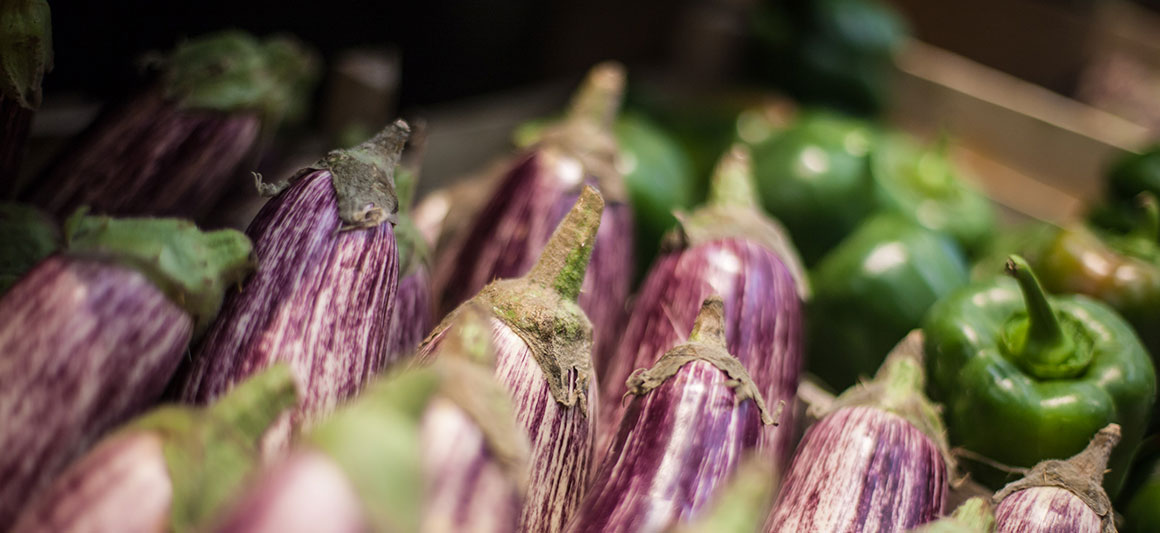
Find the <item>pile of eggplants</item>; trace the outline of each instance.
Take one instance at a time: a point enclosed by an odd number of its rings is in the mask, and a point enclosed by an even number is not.
[[[157,64],[151,84],[102,116],[30,184],[23,203],[0,203],[0,532],[531,532],[535,533],[790,532],[1115,532],[1115,504],[1130,509],[1130,527],[1146,531],[1153,476],[1123,472],[1156,394],[1146,351],[1113,312],[1081,298],[1048,296],[1022,258],[1011,257],[1011,280],[967,282],[962,254],[976,251],[990,230],[990,208],[956,177],[942,147],[928,151],[835,118],[814,118],[763,143],[729,145],[706,180],[708,195],[695,209],[686,195],[655,217],[659,205],[633,206],[643,189],[666,187],[657,171],[632,174],[614,128],[627,79],[623,66],[607,62],[592,69],[558,120],[544,123],[482,181],[415,199],[425,139],[423,120],[397,120],[354,148],[334,149],[292,175],[255,181],[268,199],[246,231],[203,231],[189,220],[148,215],[198,216],[230,189],[230,180],[294,108],[313,75],[310,55],[291,41],[229,32],[186,42]],[[0,25],[32,42],[17,74],[0,83],[0,172],[14,172],[43,73],[51,66],[47,6],[31,0],[0,7],[21,24]],[[1032,391],[1046,399],[1016,413],[995,407],[1002,391]],[[869,318],[866,310],[887,308],[909,286],[907,312]],[[769,212],[781,213],[809,252],[807,269],[788,230]],[[1004,421],[1003,436],[980,430],[979,417]],[[807,164],[797,173],[777,172],[772,165],[793,158]],[[1067,396],[1090,403],[1082,418],[1063,407]],[[933,202],[952,215],[932,218],[914,208]],[[945,287],[931,276],[936,262],[954,274]],[[660,253],[638,271],[633,255],[638,250]],[[806,193],[819,186],[850,201],[831,201]],[[849,389],[831,396],[815,378]],[[1031,441],[1064,430],[1053,446]],[[917,304],[912,293],[923,282],[932,287]]]

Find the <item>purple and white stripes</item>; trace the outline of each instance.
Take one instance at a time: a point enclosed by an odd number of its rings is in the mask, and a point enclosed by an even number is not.
[[[874,407],[857,406],[838,409],[809,428],[800,444],[783,482],[778,500],[766,526],[766,531],[793,533],[806,531],[902,533],[938,517],[942,513],[948,485],[948,471],[940,448],[925,434],[902,417]]]
[[[111,263],[55,255],[37,265],[0,300],[0,384],[0,524],[0,531],[7,528],[28,499],[45,486],[74,459],[106,431],[148,407],[160,395],[184,355],[193,330],[193,320],[140,273]]]
[[[291,420],[296,427],[332,410],[340,401],[353,395],[382,366],[397,281],[397,255],[392,227],[387,223],[368,229],[343,231],[329,170],[317,170],[301,178],[265,205],[247,232],[254,242],[259,268],[241,290],[230,294],[217,321],[209,332],[178,391],[184,401],[208,403],[248,376],[279,361],[289,363],[297,381],[300,400]],[[284,422],[275,428],[267,446],[282,447],[289,436],[290,425]]]
[[[413,268],[410,274],[403,276],[399,282],[397,291],[392,306],[392,312],[385,359],[380,366],[383,370],[395,363],[412,355],[417,347],[431,330],[433,326],[433,312],[431,305],[430,277],[428,267],[423,263]]]
[[[762,422],[754,401],[750,399],[739,402],[731,378],[714,364],[704,361],[690,361],[657,388],[631,400],[608,455],[595,476],[591,490],[568,528],[569,533],[592,532],[659,532],[695,516],[710,503],[735,470],[744,452],[757,446]]]
[[[787,402],[780,425],[764,427],[761,445],[780,471],[789,461],[793,437],[795,396],[802,364],[802,330],[800,302],[793,277],[775,253],[749,240],[738,238],[726,238],[663,255],[652,268],[638,295],[616,355],[602,371],[598,370],[602,414],[597,456],[603,457],[626,409],[620,399],[626,391],[625,382],[634,369],[650,367],[667,351],[686,339],[703,301],[712,293],[724,297],[727,347],[748,371],[767,405],[772,408],[782,401]]]
[[[996,533],[1053,533],[1057,532],[1078,533],[1101,533],[1103,525],[1100,517],[1084,502],[1067,489],[1056,487],[1033,487],[1014,493],[1001,501],[996,510]]]

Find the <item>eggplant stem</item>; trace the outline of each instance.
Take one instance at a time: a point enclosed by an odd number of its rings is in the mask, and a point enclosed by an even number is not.
[[[714,206],[758,209],[756,188],[751,155],[749,149],[741,144],[735,144],[720,158],[714,171],[709,192],[709,203]]]
[[[568,122],[592,124],[602,129],[610,129],[618,113],[625,86],[626,76],[624,66],[617,62],[609,61],[594,66],[589,72],[584,81],[574,94],[569,107],[567,118]]]
[[[533,283],[555,290],[560,296],[569,301],[577,301],[581,289],[604,208],[604,201],[599,192],[592,186],[585,185],[576,203],[556,229],[545,246],[539,258],[527,275],[527,279]]]
[[[689,337],[690,341],[722,347],[726,346],[724,307],[724,302],[721,296],[714,294],[704,300],[695,321]]]

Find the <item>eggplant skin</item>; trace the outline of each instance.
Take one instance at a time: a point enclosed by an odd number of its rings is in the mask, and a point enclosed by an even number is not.
[[[629,532],[660,532],[679,522],[687,522],[710,503],[735,470],[745,451],[757,447],[762,423],[755,404],[751,399],[738,403],[729,376],[712,364],[704,361],[692,361],[682,366],[675,375],[645,395],[631,400],[611,449],[596,474],[589,494],[568,528],[568,533]]]
[[[256,145],[262,125],[255,113],[231,113],[181,108],[178,103],[164,97],[159,85],[144,91],[104,113],[69,146],[38,178],[22,198],[60,217],[70,215],[77,207],[86,206],[100,214],[174,216],[196,218],[203,216],[233,185],[238,167]]]
[[[996,509],[996,524],[995,533],[1053,533],[1057,532],[1078,533],[1101,533],[1102,523],[1099,516],[1084,502],[1067,489],[1056,487],[1034,487],[1016,492],[1003,499]]]
[[[38,264],[0,300],[0,398],[0,526],[5,531],[28,498],[41,490],[74,459],[105,432],[147,408],[159,397],[185,354],[193,329],[193,320],[140,273],[124,267],[85,259],[53,256]]]
[[[19,169],[24,156],[26,143],[29,132],[34,111],[21,105],[17,100],[0,95],[0,201],[13,198],[18,186]]]
[[[258,259],[258,270],[239,291],[232,291],[188,369],[179,377],[179,398],[189,403],[208,403],[225,393],[235,384],[276,362],[287,362],[293,371],[301,397],[290,421],[296,426],[330,412],[339,402],[355,394],[382,366],[398,276],[397,255],[392,227],[387,223],[369,229],[342,231],[330,171],[315,171],[299,179],[265,205],[247,231]],[[290,425],[279,423],[266,446],[282,447],[289,436]]]
[[[150,432],[131,432],[104,442],[71,467],[25,509],[12,529],[13,533],[147,533],[165,531],[168,525],[173,493],[161,437]]]
[[[904,532],[935,519],[942,514],[947,492],[947,466],[937,445],[921,431],[899,416],[873,407],[847,407],[830,414],[808,429],[789,468],[777,501],[765,528],[770,532]]]
[[[421,425],[421,439],[423,443],[423,468],[427,485],[421,532],[426,533],[488,532],[505,533],[517,531],[523,501],[519,487],[490,452],[483,432],[469,416],[447,399],[437,398],[426,408]]]
[[[368,533],[372,530],[363,509],[361,500],[340,466],[324,453],[308,450],[298,450],[265,470],[225,516],[214,530],[219,533]]]
[[[690,331],[703,301],[712,294],[721,294],[725,303],[727,348],[746,368],[769,408],[773,410],[780,400],[787,403],[778,426],[764,427],[761,447],[781,472],[788,463],[793,449],[795,419],[795,398],[803,362],[802,308],[792,275],[775,253],[749,240],[731,238],[705,243],[664,255],[654,264],[640,290],[615,356],[606,367],[596,372],[600,383],[601,440],[597,448],[598,458],[606,451],[624,413],[625,382],[634,369],[651,367],[666,352],[685,340],[685,333]]]
[[[441,257],[435,286],[440,296],[440,313],[445,314],[480,291],[484,286],[494,280],[520,277],[528,272],[557,226],[579,198],[583,177],[577,162],[575,179],[561,175],[567,174],[566,165],[533,151],[517,162],[495,191],[491,199],[475,218],[472,228],[463,238],[457,250]],[[633,232],[631,207],[624,203],[608,202],[605,206],[578,302],[593,325],[594,359],[598,376],[600,361],[611,355],[622,330],[633,276]]]
[[[425,265],[421,265],[400,280],[394,300],[385,360],[381,366],[385,369],[411,355],[433,327],[433,312],[431,305],[430,278],[428,269]]]

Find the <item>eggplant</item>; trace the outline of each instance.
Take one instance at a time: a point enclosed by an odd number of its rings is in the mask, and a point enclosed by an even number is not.
[[[217,531],[421,531],[427,533],[469,531],[516,531],[526,473],[527,440],[515,421],[506,391],[495,381],[490,363],[490,326],[482,313],[475,312],[451,329],[445,355],[426,368],[406,368],[373,384],[366,392],[314,428],[288,456],[265,471],[221,521]]]
[[[79,215],[71,218],[64,231],[65,249],[43,260],[0,299],[0,421],[0,526],[0,532],[8,528],[29,497],[34,496],[102,434],[150,406],[159,397],[186,352],[187,346],[197,330],[212,320],[226,287],[242,279],[250,267],[250,243],[241,233],[230,230],[202,233],[190,222],[164,219],[111,219]]]
[[[237,181],[239,166],[255,153],[264,135],[273,131],[281,120],[293,115],[307,98],[317,70],[317,59],[298,42],[282,36],[261,41],[241,31],[228,31],[200,37],[180,44],[169,55],[159,61],[160,70],[146,88],[105,111],[58,156],[22,193],[20,197],[60,217],[83,205],[104,214],[202,217]]]
[[[788,469],[777,501],[765,525],[765,530],[772,532],[827,531],[854,531],[903,532],[938,518],[944,507],[953,463],[950,459],[944,428],[936,407],[922,393],[925,376],[918,358],[922,351],[922,333],[915,330],[888,357],[873,380],[849,389],[836,400],[832,411],[807,430]]]
[[[996,533],[1116,533],[1114,514],[1110,500],[1102,485],[1110,453],[1120,441],[1122,428],[1117,424],[1110,424],[1098,432],[1083,451],[1066,460],[1049,460],[1038,463],[1020,480],[1010,483],[994,495]]]
[[[553,231],[576,201],[583,185],[596,185],[607,202],[579,301],[592,324],[594,339],[594,356],[598,361],[611,357],[624,325],[625,310],[633,278],[633,214],[626,200],[622,173],[617,168],[618,145],[611,130],[624,89],[625,75],[622,65],[605,62],[593,68],[573,99],[566,119],[545,133],[541,142],[516,156],[487,204],[477,214],[472,225],[451,252],[439,258],[434,287],[440,296],[440,312],[447,313],[495,279],[506,279],[524,275],[533,266]]]
[[[795,397],[803,361],[802,298],[809,292],[796,253],[778,224],[764,215],[755,201],[751,162],[747,150],[739,145],[723,155],[715,172],[708,204],[690,214],[677,213],[681,228],[670,236],[669,249],[653,266],[639,292],[615,357],[598,369],[602,410],[597,455],[599,459],[608,449],[625,410],[621,397],[626,393],[625,382],[634,368],[651,366],[670,348],[684,341],[683,335],[692,325],[701,302],[712,293],[724,296],[728,350],[741,361],[769,406],[785,401],[787,407],[782,426],[795,427]],[[760,445],[779,472],[784,470],[792,450],[794,431],[766,425]]]
[[[652,368],[637,370],[628,380],[629,394],[633,396],[612,447],[596,474],[591,489],[567,529],[570,533],[599,532],[658,532],[697,516],[734,472],[745,452],[756,449],[763,424],[774,424],[759,390],[740,362],[726,350],[724,301],[715,294],[704,301],[687,341],[667,352]]]
[[[433,326],[434,314],[432,307],[429,249],[431,243],[421,230],[412,216],[411,202],[419,176],[425,141],[425,125],[421,120],[415,127],[395,176],[396,192],[400,205],[395,229],[400,267],[399,281],[390,322],[384,368],[411,355]]]
[[[775,467],[759,455],[748,455],[741,463],[726,486],[721,487],[710,506],[698,517],[688,523],[679,524],[669,530],[675,533],[753,533],[760,530],[772,504],[775,490],[779,484]]]
[[[355,394],[383,365],[398,276],[397,252],[393,226],[397,204],[391,177],[410,128],[401,119],[358,147],[331,152],[326,158],[294,175],[289,183],[261,184],[264,192],[278,194],[265,205],[246,231],[254,241],[259,267],[257,273],[227,299],[220,319],[216,322],[192,360],[177,379],[176,391],[181,401],[205,404],[229,390],[234,384],[279,360],[289,364],[299,385],[300,404],[272,430],[265,443],[270,454],[287,448],[293,428],[307,425],[332,410],[341,401]]]
[[[0,199],[10,199],[18,187],[18,176],[33,116],[42,99],[41,84],[44,74],[52,69],[53,59],[51,28],[51,13],[47,0],[19,0],[0,4],[0,59]]]
[[[592,385],[592,326],[576,301],[586,280],[585,272],[598,234],[604,204],[599,192],[585,185],[576,204],[552,234],[538,260],[525,277],[491,282],[475,297],[455,310],[425,339],[418,352],[419,361],[430,361],[438,356],[447,330],[468,309],[478,306],[488,310],[491,317],[491,334],[496,347],[497,377],[511,395],[517,419],[531,441],[528,495],[521,514],[520,532],[561,532],[583,497],[588,484],[594,434],[595,395],[588,393]]]
[[[911,531],[914,533],[990,533],[994,532],[995,520],[992,507],[988,499],[980,497],[972,497],[964,502],[949,516],[924,525]]]
[[[159,407],[108,436],[90,452],[67,469],[52,485],[23,510],[12,532],[75,532],[100,533],[191,531],[212,520],[259,462],[259,439],[268,425],[295,402],[294,380],[287,368],[278,364],[237,387],[218,402],[205,409],[176,406]]]

